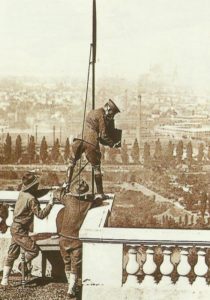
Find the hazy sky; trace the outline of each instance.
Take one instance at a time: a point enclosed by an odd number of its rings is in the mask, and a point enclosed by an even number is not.
[[[139,74],[147,72],[152,65],[159,64],[166,70],[177,70],[181,80],[194,86],[208,86],[210,81],[210,0],[97,0],[98,37],[96,73],[98,77],[118,76],[132,79],[138,78]],[[0,0],[0,75],[35,75],[76,76],[82,79],[86,78],[89,52],[89,45],[91,41],[91,26],[92,0]]]

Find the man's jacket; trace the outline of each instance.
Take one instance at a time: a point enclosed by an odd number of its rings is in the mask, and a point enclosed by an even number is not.
[[[86,118],[85,126],[84,135],[83,139],[87,142],[88,142],[98,147],[99,143],[99,141],[111,147],[113,147],[114,143],[112,139],[109,135],[109,126],[113,126],[113,119],[111,123],[107,119],[105,114],[105,110],[102,108],[98,108],[100,109],[91,110],[88,114]]]
[[[38,217],[39,219],[43,219],[50,213],[52,206],[51,204],[47,204],[45,208],[43,209],[40,208],[40,204],[38,200],[33,196],[29,193],[21,191],[20,191],[18,199],[16,203],[14,212],[13,217],[13,223],[11,227],[11,231],[14,233],[17,232],[21,233],[24,232],[26,233],[32,229],[33,223],[34,215]]]
[[[65,206],[63,209],[63,214],[60,221],[62,222],[62,224],[60,230],[58,228],[60,235],[66,237],[74,239],[78,239],[79,234],[79,230],[86,216],[88,211],[93,205],[93,201],[83,200],[81,200],[77,197],[67,194],[63,197],[62,202]]]

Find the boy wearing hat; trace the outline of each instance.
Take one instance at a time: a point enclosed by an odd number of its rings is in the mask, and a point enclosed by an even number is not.
[[[109,101],[101,108],[90,111],[87,116],[85,121],[84,134],[82,139],[74,139],[74,142],[72,146],[72,150],[69,167],[68,174],[68,181],[69,185],[72,179],[74,168],[77,162],[81,157],[82,153],[85,153],[87,159],[91,164],[92,167],[95,172],[95,180],[97,191],[97,193],[102,195],[104,194],[102,181],[101,166],[101,155],[99,143],[111,147],[119,147],[119,140],[117,144],[116,142],[111,134],[114,129],[114,116],[121,111],[119,109],[116,105],[110,98]],[[71,187],[68,185],[68,189]]]
[[[87,183],[83,180],[78,180],[72,185],[70,193],[66,193],[60,201],[64,204],[64,208],[60,212],[56,220],[57,228],[60,238],[59,245],[60,243],[60,251],[64,262],[65,268],[66,277],[68,281],[68,290],[67,295],[71,298],[75,297],[75,290],[77,285],[77,281],[80,270],[82,251],[82,243],[79,239],[79,230],[82,224],[89,209],[97,205],[101,205],[101,200],[97,201],[92,194],[87,194],[89,187]]]
[[[26,273],[30,271],[27,266],[30,261],[38,255],[39,249],[35,242],[30,238],[29,233],[33,225],[34,214],[40,219],[44,219],[50,212],[53,205],[53,199],[51,199],[44,209],[41,209],[39,202],[37,199],[38,186],[39,184],[38,179],[32,172],[27,172],[22,178],[22,188],[20,192],[15,206],[13,218],[13,222],[11,227],[11,231],[12,239],[5,262],[3,270],[3,275],[1,285],[6,286],[8,285],[8,279],[13,266],[14,262],[18,257],[20,253],[20,248],[24,249],[26,253],[25,256],[25,260],[26,262],[24,267]],[[20,264],[19,267],[20,270]]]

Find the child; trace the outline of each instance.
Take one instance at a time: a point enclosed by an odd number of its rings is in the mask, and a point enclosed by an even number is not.
[[[39,252],[39,248],[29,235],[30,230],[31,231],[33,224],[34,215],[40,219],[44,219],[50,212],[53,205],[53,199],[51,199],[45,208],[41,210],[39,202],[36,196],[39,183],[37,178],[32,172],[27,172],[22,179],[22,188],[19,194],[15,207],[13,218],[13,222],[11,227],[11,231],[12,239],[5,262],[3,270],[3,277],[0,285],[7,286],[8,284],[8,279],[13,266],[14,262],[18,257],[20,253],[20,248],[25,249],[25,260],[26,262],[24,267],[26,274],[29,272],[27,265],[31,260],[37,256]],[[20,270],[20,264],[19,267]]]
[[[61,210],[60,216],[57,220],[57,225],[58,231],[60,235],[60,240],[59,242],[61,255],[63,259],[65,267],[65,271],[68,282],[68,290],[67,295],[71,298],[75,297],[75,292],[77,284],[77,281],[80,269],[82,253],[82,243],[79,239],[79,230],[87,214],[88,210],[94,206],[98,206],[102,203],[102,199],[94,200],[94,195],[90,194],[87,194],[89,187],[87,183],[83,180],[79,180],[71,185],[71,192],[64,195],[61,200],[65,207]]]

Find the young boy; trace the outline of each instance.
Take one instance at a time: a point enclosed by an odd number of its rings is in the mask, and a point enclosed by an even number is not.
[[[90,194],[87,194],[89,187],[87,183],[83,180],[80,180],[72,184],[70,193],[65,194],[61,200],[65,207],[61,210],[60,216],[57,220],[57,228],[60,235],[60,249],[61,255],[63,259],[65,267],[65,271],[68,282],[68,290],[67,295],[71,298],[75,297],[78,276],[80,272],[81,261],[82,253],[82,243],[79,239],[79,230],[87,214],[88,210],[94,206],[97,206],[101,204],[101,199],[97,200],[94,200],[94,195]]]
[[[27,172],[22,179],[22,188],[19,194],[15,207],[13,218],[13,222],[11,227],[11,231],[12,239],[5,262],[3,270],[3,275],[1,285],[7,286],[10,273],[12,269],[14,262],[18,257],[20,253],[20,248],[25,249],[25,260],[26,262],[24,268],[26,273],[29,272],[27,265],[31,260],[37,256],[39,252],[39,248],[29,235],[30,230],[31,231],[33,224],[34,215],[40,219],[44,219],[50,212],[53,205],[53,199],[51,199],[44,209],[41,209],[39,202],[37,199],[38,187],[39,184],[38,179],[33,173]],[[20,264],[19,267],[20,270]]]

